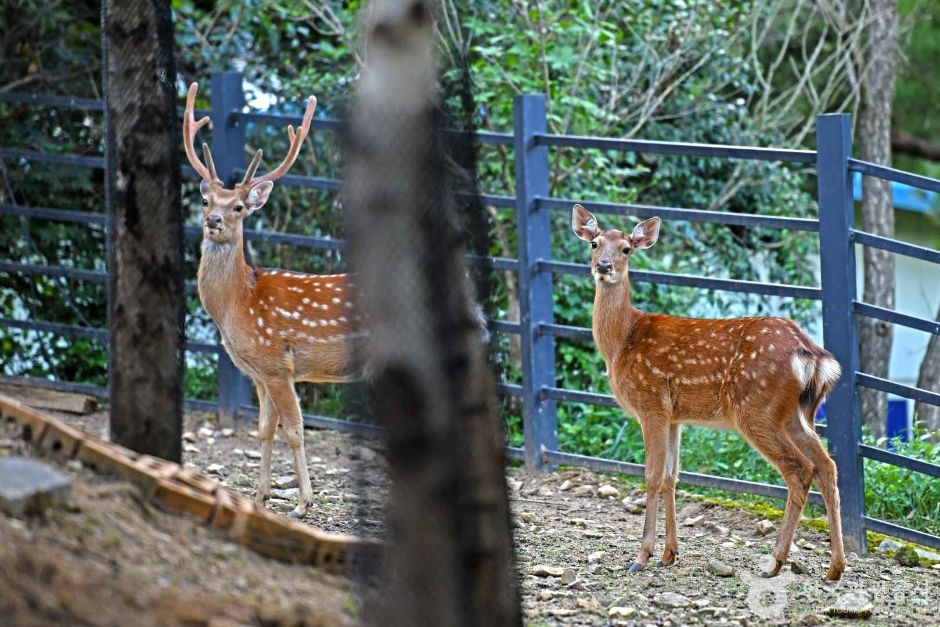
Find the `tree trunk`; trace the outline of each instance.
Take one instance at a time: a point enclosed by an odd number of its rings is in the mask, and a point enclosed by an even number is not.
[[[176,461],[181,460],[184,337],[183,229],[178,152],[180,138],[175,83],[172,18],[169,0],[104,0],[103,17],[107,145],[106,197],[109,211],[109,317],[110,335],[109,368],[111,439],[134,450]]]
[[[940,393],[940,336],[931,334],[921,366],[917,382],[917,387],[930,391]],[[915,419],[924,423],[924,427],[933,432],[936,438],[940,439],[940,406],[918,401],[915,405]],[[940,321],[940,308],[938,308],[936,320]]]
[[[369,341],[364,348],[373,377],[372,412],[385,429],[392,487],[389,520],[395,544],[389,549],[390,583],[363,615],[372,624],[499,626],[520,623],[505,475],[504,435],[495,410],[494,382],[487,365],[481,328],[474,309],[444,153],[435,86],[434,44],[430,8],[424,0],[387,0],[370,4],[366,38],[368,59],[359,83],[346,136],[344,200],[350,256],[369,323]]]
[[[891,119],[896,77],[896,53],[898,24],[895,0],[869,0],[872,21],[868,27],[869,43],[867,63],[862,80],[862,97],[859,109],[856,134],[860,159],[883,165],[891,165]],[[892,253],[865,246],[864,251],[864,301],[890,309],[895,307],[895,265]],[[892,325],[882,321],[861,317],[859,321],[860,367],[862,371],[880,377],[887,377],[893,337]],[[890,182],[867,176],[863,178],[862,229],[868,232],[889,237],[894,237],[894,218]],[[887,410],[887,395],[883,392],[861,388],[862,419],[877,436],[884,433]]]

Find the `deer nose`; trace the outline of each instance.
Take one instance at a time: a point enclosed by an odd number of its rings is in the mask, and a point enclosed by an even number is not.
[[[596,263],[596,269],[599,273],[604,274],[609,274],[612,269],[612,263],[608,260],[601,260]]]
[[[206,217],[206,225],[211,228],[217,228],[221,227],[222,223],[222,216],[215,214],[211,214]]]

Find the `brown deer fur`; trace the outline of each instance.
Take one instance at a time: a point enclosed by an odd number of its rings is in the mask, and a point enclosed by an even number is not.
[[[655,217],[638,224],[631,234],[600,228],[595,217],[579,205],[573,206],[572,225],[577,236],[592,244],[591,270],[596,286],[593,313],[593,335],[608,369],[612,389],[619,404],[637,418],[642,431],[646,455],[647,510],[641,548],[630,571],[642,570],[655,549],[658,494],[663,494],[666,530],[663,564],[671,565],[679,554],[675,513],[675,488],[679,470],[680,430],[682,423],[736,430],[782,474],[788,489],[786,509],[766,576],[774,576],[785,563],[812,481],[816,481],[825,502],[830,525],[831,559],[827,579],[839,580],[845,567],[835,466],[813,429],[818,405],[840,376],[841,368],[832,355],[820,347],[791,319],[760,317],[717,320],[683,318],[641,311],[631,303],[627,260],[636,250],[648,248],[657,241],[661,222]]]
[[[353,342],[359,335],[353,328],[359,317],[354,308],[353,285],[347,275],[310,275],[280,270],[257,270],[246,263],[243,248],[243,220],[264,205],[276,180],[290,169],[308,132],[316,102],[314,98],[309,99],[301,128],[295,133],[293,127],[287,127],[291,146],[281,166],[261,177],[253,177],[263,155],[258,150],[242,181],[228,191],[217,177],[208,146],[203,145],[206,165],[197,158],[193,143],[196,133],[209,119],[194,120],[194,103],[197,87],[194,82],[189,91],[183,125],[184,143],[190,163],[203,179],[200,188],[203,199],[203,243],[198,275],[198,290],[202,304],[219,329],[224,348],[238,368],[253,380],[259,400],[259,437],[262,453],[256,502],[263,503],[270,489],[273,442],[279,422],[294,456],[300,495],[292,516],[304,517],[313,495],[304,451],[302,416],[294,388],[294,382],[343,382],[356,378],[352,368]]]

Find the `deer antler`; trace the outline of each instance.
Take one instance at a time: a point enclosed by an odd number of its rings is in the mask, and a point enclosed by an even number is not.
[[[199,85],[194,81],[189,87],[183,121],[183,136],[185,152],[190,163],[199,175],[207,181],[215,181],[217,178],[213,162],[207,145],[203,144],[204,155],[209,165],[208,169],[199,159],[194,148],[194,140],[198,130],[209,122],[209,116],[196,121],[194,117],[194,108],[195,98]]]
[[[257,178],[252,178],[261,160],[262,151],[258,150],[246,171],[242,185],[254,185],[266,181],[273,181],[278,179],[286,173],[297,158],[301,146],[308,133],[317,101],[314,96],[309,96],[301,125],[296,134],[292,125],[288,125],[288,134],[290,142],[290,146],[287,156],[277,168]]]

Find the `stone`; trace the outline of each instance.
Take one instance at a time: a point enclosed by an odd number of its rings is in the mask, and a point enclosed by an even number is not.
[[[877,550],[880,552],[892,552],[896,551],[902,547],[902,543],[896,540],[888,538],[884,540],[878,545]]]
[[[615,498],[619,497],[619,491],[614,486],[607,484],[600,486],[597,492],[598,496],[605,498],[611,497]]]
[[[580,527],[586,527],[588,523],[587,519],[579,518],[571,518],[568,522],[572,525]]]
[[[197,441],[197,437],[195,433],[188,431],[182,434],[183,441],[191,443]]]
[[[919,557],[916,551],[911,547],[907,546],[903,546],[897,550],[895,554],[895,559],[900,566],[913,567],[919,566]]]
[[[199,435],[203,436],[204,437],[213,437],[214,435],[214,431],[212,428],[204,426],[205,427],[200,428],[199,431]]]
[[[39,461],[20,457],[9,457],[0,459],[0,510],[11,516],[19,517],[40,514],[49,507],[57,507],[63,505],[69,497],[71,489],[71,480],[66,476]]]
[[[239,448],[232,449],[232,453],[237,456],[242,456],[246,453],[243,449]]]
[[[593,494],[595,491],[594,485],[583,485],[575,488],[573,492],[577,495]]]
[[[235,430],[231,428],[222,428],[221,433],[222,437],[231,437],[235,434]]]
[[[196,446],[190,443],[185,443],[183,447],[184,452],[189,453],[199,453],[200,451],[199,447]]]
[[[290,488],[288,489],[276,489],[272,490],[272,494],[277,497],[283,499],[291,499],[299,497],[299,488]]]
[[[756,530],[759,536],[766,536],[770,534],[775,530],[775,526],[773,522],[765,519],[758,522],[756,526]]]
[[[256,450],[244,450],[244,455],[250,459],[261,459],[261,452]]]
[[[571,481],[569,480],[564,480],[557,490],[561,491],[565,491],[569,490],[572,486],[573,485]]]
[[[538,595],[540,600],[547,601],[552,600],[555,596],[555,592],[548,590],[541,590]]]
[[[710,560],[707,565],[707,570],[712,574],[719,577],[730,577],[734,575],[734,571],[732,567],[718,560]]]
[[[605,555],[605,551],[597,551],[588,555],[587,559],[590,564],[595,564],[600,563]]]
[[[871,617],[874,607],[870,597],[867,593],[854,591],[842,595],[830,606],[824,609],[824,613],[829,616],[844,618],[867,618]]]
[[[518,492],[522,488],[523,482],[516,479],[511,478],[507,478],[507,485],[510,489],[510,490],[514,492]]]
[[[298,482],[296,476],[290,475],[283,475],[275,478],[273,482],[275,487],[279,489],[286,489],[293,488],[298,486]]]
[[[615,606],[608,609],[608,617],[614,619],[625,619],[630,617],[636,612],[636,608],[621,606]]]
[[[808,551],[812,551],[816,550],[817,546],[813,543],[809,542],[805,542],[802,546],[801,548]]]
[[[701,515],[687,518],[682,522],[682,526],[696,527],[700,525],[704,519],[704,515]]]
[[[564,585],[571,585],[575,583],[577,579],[577,574],[574,568],[564,568],[560,576],[560,582]]]
[[[561,577],[564,573],[566,569],[559,567],[555,567],[544,565],[535,565],[532,570],[532,574],[539,577]]]
[[[690,604],[690,600],[685,596],[681,594],[673,592],[663,592],[655,595],[653,599],[654,604],[662,608],[671,609],[679,609],[688,607]]]
[[[803,575],[808,574],[808,568],[800,562],[792,559],[790,561],[790,568],[793,573],[799,575]]]
[[[582,532],[582,536],[588,538],[603,538],[604,534],[597,530],[591,529],[587,529]]]
[[[567,617],[576,615],[579,613],[577,609],[559,608],[550,608],[544,611],[547,614],[558,617]]]
[[[206,471],[210,473],[216,474],[220,474],[225,468],[223,464],[215,463],[207,466]]]
[[[522,522],[528,523],[530,524],[536,522],[537,517],[534,513],[530,512],[521,512],[518,518]]]
[[[919,557],[919,558],[928,560],[934,562],[940,561],[940,553],[935,552],[923,549],[915,548],[914,551]]]
[[[798,621],[797,625],[804,627],[813,627],[824,624],[825,620],[823,617],[816,614],[806,614]]]
[[[374,450],[362,445],[357,445],[350,448],[349,456],[353,459],[358,459],[365,462],[371,462],[377,459],[378,455]]]

